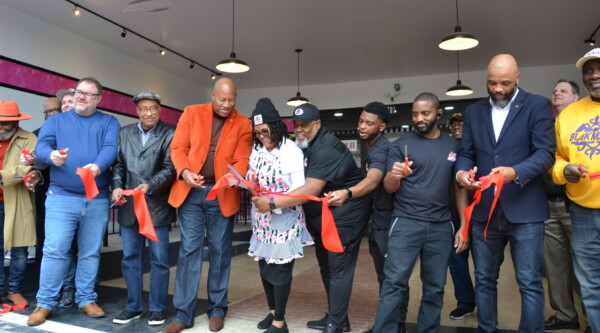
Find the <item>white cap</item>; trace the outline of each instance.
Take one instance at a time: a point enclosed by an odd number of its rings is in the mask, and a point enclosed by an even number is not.
[[[578,68],[582,68],[586,61],[593,59],[600,59],[600,48],[595,48],[587,53],[581,58],[577,61],[576,66]]]

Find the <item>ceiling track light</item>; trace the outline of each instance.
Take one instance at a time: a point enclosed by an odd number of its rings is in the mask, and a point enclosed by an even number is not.
[[[224,72],[231,73],[240,73],[248,71],[250,69],[248,65],[243,60],[237,59],[234,51],[235,31],[235,0],[232,0],[233,5],[232,8],[232,50],[230,54],[230,58],[223,60],[216,65],[216,69]]]
[[[211,80],[215,80],[216,78],[216,74],[215,73],[211,73],[211,77],[210,75],[211,79]]]
[[[591,46],[595,46],[596,41],[595,36],[598,31],[599,29],[600,31],[600,25],[598,25],[594,31],[592,33],[588,39],[584,40],[584,43],[589,45]]]
[[[456,25],[454,33],[451,34],[442,39],[438,46],[442,49],[450,51],[455,51],[466,50],[474,47],[478,45],[479,41],[471,34],[462,31],[462,29],[459,23],[458,4],[458,0],[456,0],[456,19],[457,25]]]
[[[194,62],[191,62],[189,66],[190,69],[193,69],[195,65]]]
[[[72,0],[64,0],[73,6],[72,10],[71,10],[74,15],[78,16],[81,14],[81,10],[85,10],[86,12],[95,16],[121,29],[122,29],[121,37],[125,38],[127,34],[131,35],[132,34],[154,45],[159,48],[159,54],[164,55],[167,51],[172,54],[176,55],[185,60],[195,64],[203,68],[209,72],[217,76],[221,76],[223,74],[212,69],[172,49],[163,46],[159,43],[139,33],[127,28],[120,23],[118,23],[94,11],[79,4]]]
[[[299,88],[300,76],[300,61],[299,63],[300,53],[304,50],[300,49],[294,49],[297,54],[297,87],[298,89],[296,95],[288,100],[286,104],[295,107],[306,103],[310,103],[310,101],[306,98],[302,96],[301,96]]]
[[[460,79],[460,72],[459,57],[459,53],[458,51],[456,52],[457,58],[457,67],[458,79],[456,85],[453,86],[448,89],[445,94],[448,96],[464,96],[469,95],[473,93],[473,90],[469,87],[465,85],[463,85]]]

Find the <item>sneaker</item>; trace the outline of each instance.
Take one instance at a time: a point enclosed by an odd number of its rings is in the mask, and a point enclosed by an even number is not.
[[[132,320],[139,319],[141,316],[142,312],[133,312],[123,311],[113,319],[113,323],[120,324],[126,324],[132,321]]]
[[[59,307],[63,308],[70,307],[74,305],[74,301],[76,289],[72,287],[65,286],[63,289],[62,294],[59,300]]]
[[[462,319],[466,316],[472,315],[474,314],[474,310],[469,310],[459,307],[450,312],[450,316],[449,314],[450,319],[458,320]]]
[[[274,317],[274,315],[270,313],[268,313],[268,315],[261,321],[257,324],[257,328],[260,329],[269,329],[273,321]]]
[[[164,324],[165,320],[164,312],[151,312],[150,315],[148,322],[148,324],[152,326],[156,325],[160,325]]]

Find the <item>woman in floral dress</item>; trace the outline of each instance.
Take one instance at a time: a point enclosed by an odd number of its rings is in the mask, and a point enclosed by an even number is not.
[[[258,329],[267,329],[264,333],[287,333],[288,329],[284,318],[286,305],[291,288],[294,259],[303,257],[303,247],[314,244],[306,228],[304,213],[300,205],[295,207],[274,209],[265,214],[252,210],[252,225],[253,231],[249,248],[249,255],[259,262],[260,273],[269,308],[269,315],[257,324]],[[269,98],[263,98],[258,101],[251,118],[254,126],[254,145],[250,160],[248,178],[255,178],[260,188],[279,193],[286,193],[301,186],[305,183],[302,151],[290,140],[286,138],[287,129]],[[259,194],[264,195],[276,196],[269,194]]]

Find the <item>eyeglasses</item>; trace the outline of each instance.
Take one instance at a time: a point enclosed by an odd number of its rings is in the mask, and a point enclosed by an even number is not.
[[[99,96],[102,94],[97,94],[88,92],[84,92],[80,90],[74,90],[74,96],[80,95],[85,96],[86,99],[95,96]]]
[[[60,113],[61,111],[61,109],[59,108],[53,108],[55,109],[44,110],[44,114],[56,113]]]
[[[156,113],[160,110],[160,106],[154,105],[153,106],[147,107],[140,107],[136,108],[142,113],[146,113],[148,112],[152,113]]]
[[[263,136],[268,136],[270,133],[269,129],[266,129],[264,128],[259,131],[253,131],[253,135],[256,137]]]

